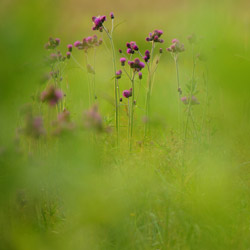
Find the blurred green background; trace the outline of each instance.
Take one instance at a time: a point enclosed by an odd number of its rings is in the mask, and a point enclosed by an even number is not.
[[[250,56],[249,44],[250,22],[250,3],[246,0],[176,1],[170,0],[141,1],[119,1],[41,0],[2,0],[0,4],[0,115],[0,249],[182,249],[250,249],[250,228],[249,168],[250,164]],[[114,35],[115,47],[125,49],[125,42],[134,41],[143,49],[149,48],[144,39],[150,31],[161,28],[164,32],[164,52],[155,79],[152,100],[152,112],[154,119],[153,133],[156,142],[150,147],[138,148],[132,155],[126,151],[116,152],[109,146],[110,138],[101,138],[98,145],[89,144],[87,135],[82,131],[63,136],[57,140],[43,143],[30,154],[25,151],[30,143],[26,141],[21,151],[17,150],[16,129],[21,124],[20,109],[23,104],[32,102],[35,91],[44,89],[41,79],[48,70],[44,63],[45,52],[44,45],[50,36],[61,38],[61,50],[65,52],[67,44],[93,34],[91,16],[108,14],[112,11],[115,15],[115,21],[120,24]],[[208,140],[190,146],[184,161],[180,159],[178,139],[170,133],[177,125],[177,114],[175,69],[173,60],[165,51],[175,37],[185,44],[186,50],[180,57],[180,76],[183,86],[189,81],[192,69],[192,53],[186,37],[194,32],[201,40],[194,51],[205,54],[207,61],[198,63],[197,76],[200,92],[198,97],[201,104],[195,110],[197,119],[201,118],[204,102],[203,71],[208,77],[209,107],[207,117]],[[63,88],[68,84],[70,90],[67,94],[67,105],[75,121],[81,120],[83,110],[88,107],[86,76],[71,60],[67,68]],[[111,59],[104,46],[98,48],[96,71],[97,91],[101,114],[113,118],[113,107],[108,100],[113,97],[113,89]],[[74,56],[83,64],[84,58],[80,52],[73,50]],[[123,77],[120,83],[123,90],[129,87]],[[137,140],[141,139],[138,119]],[[138,115],[143,113],[138,109]]]

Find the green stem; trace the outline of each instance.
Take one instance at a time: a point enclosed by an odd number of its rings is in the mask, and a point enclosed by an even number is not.
[[[117,79],[115,76],[114,86],[115,104],[115,120],[116,124],[117,142],[117,146],[119,146],[119,112],[118,97],[118,93],[117,95],[118,89],[118,84]],[[109,38],[111,44],[112,52],[113,67],[114,71],[114,77],[116,74],[116,58],[114,45],[113,41],[112,34],[110,35],[106,28],[103,25],[104,30]]]
[[[132,83],[132,96],[131,111],[130,126],[130,135],[129,146],[131,152],[132,149],[132,140],[133,130],[134,114],[134,106],[135,96],[134,81],[135,73],[134,71],[133,75],[131,83]]]
[[[145,121],[144,138],[148,135],[149,130],[149,126],[150,110],[150,105],[151,89],[152,76],[151,73],[151,64],[153,61],[154,45],[154,41],[152,44],[152,47],[150,55],[151,57],[150,64],[147,64],[148,70],[148,77],[147,84],[148,86],[146,100],[146,118],[147,120]]]
[[[175,56],[174,54],[174,58],[176,69],[176,75],[177,83],[178,99],[178,119],[179,133],[181,130],[181,114],[180,110],[181,92],[180,86],[179,71],[178,58],[178,54],[176,54]]]

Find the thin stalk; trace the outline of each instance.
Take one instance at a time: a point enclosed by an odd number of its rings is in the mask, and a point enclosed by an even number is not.
[[[195,60],[193,47],[192,45],[193,61],[193,70],[192,77],[191,88],[190,92],[188,105],[187,116],[185,127],[184,142],[186,141],[187,131],[189,118],[191,114],[191,105],[194,88],[195,76],[195,74],[196,60]]]
[[[177,54],[173,56],[175,57],[174,58],[176,69],[176,77],[177,81],[178,97],[178,119],[179,133],[181,130],[181,115],[180,108],[181,110],[180,106],[181,102],[180,104],[181,98],[180,84],[179,75],[179,71],[178,58],[178,54]]]
[[[132,149],[132,140],[133,130],[134,114],[134,106],[135,94],[134,83],[135,73],[134,71],[133,75],[131,83],[132,83],[132,97],[131,110],[130,127],[130,131],[129,146],[131,152]]]
[[[119,112],[118,95],[118,82],[116,77],[115,76],[114,86],[115,104],[115,120],[116,124],[117,142],[117,147],[119,144]],[[116,74],[116,58],[114,45],[112,35],[111,36],[105,27],[106,26],[103,26],[104,30],[109,38],[111,44],[112,52],[113,67],[114,71],[114,77]]]
[[[146,108],[145,106],[146,112],[146,119],[148,119],[145,123],[144,135],[144,139],[146,137],[149,131],[149,125],[150,109],[150,105],[151,89],[152,81],[151,68],[151,64],[153,60],[154,47],[154,43],[153,41],[150,55],[151,57],[150,64],[147,64],[148,70],[148,77],[147,84],[148,86],[146,100]]]

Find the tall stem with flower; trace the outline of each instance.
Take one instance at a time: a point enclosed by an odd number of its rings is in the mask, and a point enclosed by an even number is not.
[[[114,21],[114,14],[110,12],[110,16],[112,21],[112,26],[111,31],[110,33],[106,27],[105,27],[103,23],[106,21],[106,16],[104,16],[92,17],[92,22],[93,20],[94,25],[92,29],[94,30],[98,30],[101,32],[104,30],[108,37],[110,41],[112,53],[113,68],[114,72],[114,77],[116,74],[116,57],[114,44],[113,39]],[[118,82],[116,77],[115,76],[114,82],[114,86],[115,106],[115,124],[117,137],[117,146],[119,146],[119,104],[118,95],[119,97],[118,90]]]
[[[150,52],[147,50],[146,49],[145,56],[142,56],[147,65],[148,72],[147,87],[146,99],[145,106],[145,119],[146,117],[144,132],[144,138],[147,136],[150,130],[150,100],[152,92],[153,80],[153,77],[157,67],[153,68],[154,56],[154,52],[156,43],[163,43],[164,41],[165,40],[161,39],[160,38],[163,33],[163,31],[161,30],[155,30],[151,33],[149,33],[149,35],[146,39],[147,42],[151,42],[152,43],[151,52]],[[151,60],[148,59],[152,58],[151,59]]]
[[[185,49],[184,50],[184,45],[180,43],[178,39],[173,39],[172,42],[171,46],[167,48],[167,52],[168,50],[171,54],[173,58],[175,63],[176,73],[177,86],[178,96],[178,119],[179,133],[181,133],[181,115],[180,108],[182,91],[180,82],[179,71],[179,66],[178,61],[179,57],[179,53],[183,52]]]

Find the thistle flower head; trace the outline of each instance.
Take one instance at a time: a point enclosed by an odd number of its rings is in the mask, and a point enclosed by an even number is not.
[[[99,16],[95,17],[96,16],[92,17],[92,19],[94,26],[93,25],[92,30],[99,30],[101,33],[103,30],[103,24],[106,20],[106,16]]]
[[[46,102],[51,106],[55,106],[63,97],[63,92],[59,89],[56,88],[52,85],[50,85],[46,90],[41,93],[41,97],[40,97],[42,102]]]
[[[134,52],[139,50],[139,48],[136,43],[137,42],[132,41],[128,43],[126,43],[127,49],[127,53],[130,54],[134,54]]]
[[[48,42],[46,43],[44,47],[46,47],[44,48],[48,50],[51,49],[55,49],[60,43],[60,39],[58,38],[54,39],[51,37],[50,37]]]
[[[124,90],[123,93],[122,93],[125,98],[128,98],[132,96],[132,88],[129,90]]]
[[[163,32],[162,30],[156,30],[158,29],[154,30],[153,32],[150,32],[148,37],[146,37],[146,41],[151,42],[151,41],[156,42],[163,43],[164,41],[164,40],[159,38],[162,36]]]
[[[71,55],[71,52],[68,51],[66,54],[67,59],[70,59]]]
[[[113,19],[114,19],[114,13],[112,11],[110,14],[110,18]]]
[[[124,66],[126,61],[126,59],[127,58],[123,57],[121,58],[120,59],[121,65]]]
[[[72,44],[68,44],[67,47],[69,52],[71,52],[73,48],[73,45]]]
[[[102,39],[98,39],[96,35],[92,35],[94,36],[88,36],[90,37],[83,38],[82,42],[78,41],[77,40],[74,44],[74,46],[80,50],[84,50],[86,52],[90,49],[98,46],[102,44]]]
[[[142,70],[145,66],[146,65],[137,58],[135,59],[133,60],[135,61],[128,61],[128,63],[130,67],[131,68],[138,72]]]
[[[167,51],[174,53],[179,53],[184,51],[185,50],[184,45],[185,44],[181,44],[178,39],[173,39],[172,41],[172,45],[171,43],[170,47],[167,48]]]
[[[118,70],[116,73],[116,79],[120,79],[122,74],[122,70]]]
[[[150,51],[148,50],[145,51],[145,56],[143,58],[145,62],[148,62],[150,58]]]
[[[103,131],[103,121],[101,116],[99,112],[98,111],[98,107],[99,106],[95,105],[88,110],[84,112],[84,124],[87,129],[92,129],[96,130],[100,132]]]

